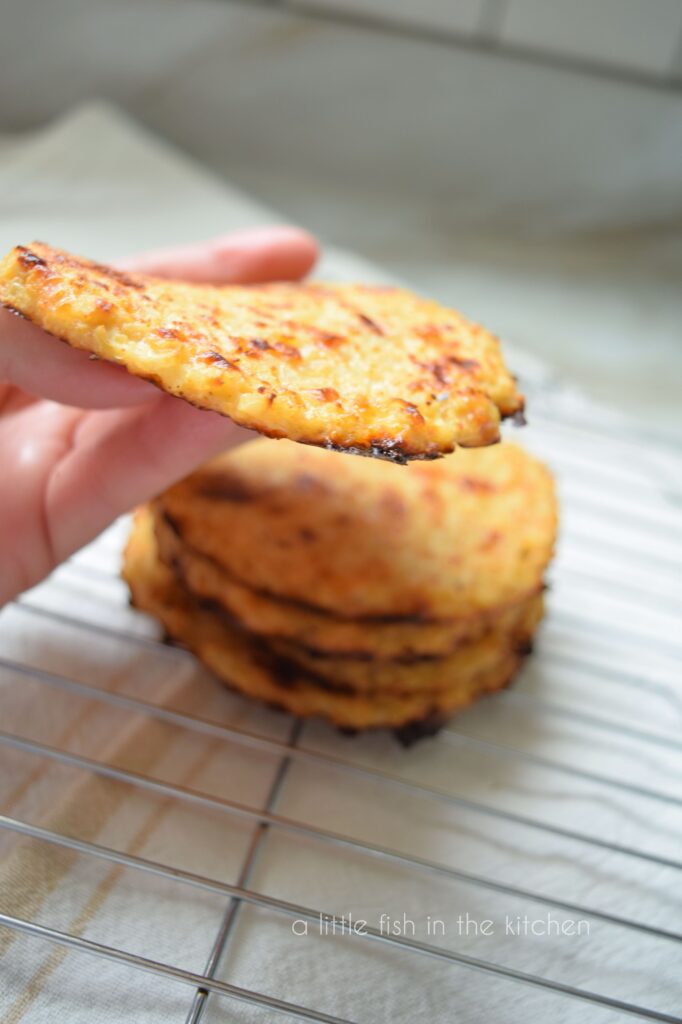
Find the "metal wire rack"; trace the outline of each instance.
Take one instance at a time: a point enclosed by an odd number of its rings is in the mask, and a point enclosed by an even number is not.
[[[142,975],[154,980],[153,1000],[168,986],[183,994],[159,1019],[199,1021],[270,1019],[274,1015],[325,1022],[413,1019],[415,1005],[429,1020],[478,1020],[484,1004],[491,1020],[509,1021],[552,1012],[557,1019],[682,1021],[681,920],[682,695],[676,670],[682,643],[674,623],[682,605],[678,582],[682,559],[678,462],[673,453],[598,423],[580,423],[556,408],[535,418],[521,439],[549,461],[558,475],[564,510],[564,530],[540,646],[515,688],[491,698],[412,751],[400,751],[384,736],[346,740],[325,729],[253,707],[215,686],[185,651],[163,645],[148,622],[130,610],[115,572],[123,527],[117,526],[3,613],[0,622],[2,800],[0,834],[11,870],[1,867],[0,968],[6,1020],[50,1020],[49,973],[58,991],[68,977],[77,1004],[85,961],[94,962],[98,991],[106,984],[103,964],[120,968],[117,992]],[[456,910],[492,914],[500,905],[521,908],[512,921],[537,912],[560,922],[586,921],[597,931],[597,942],[560,945],[568,933],[524,944],[513,931],[487,944],[482,933],[448,929]],[[401,898],[414,917],[440,907],[443,929],[439,934],[383,927],[382,906],[401,909]],[[173,952],[159,927],[143,949],[139,919],[165,905],[180,922],[182,939]],[[174,773],[187,752],[229,761],[214,777]],[[128,841],[125,820],[150,810],[144,800],[155,801],[151,846]],[[215,851],[235,833],[229,866],[201,853],[213,842]],[[109,886],[90,916],[75,913],[83,896],[102,887]],[[364,927],[355,930],[343,902],[350,893],[363,913]],[[137,1013],[121,1009],[120,1019],[147,1019],[136,987]],[[182,817],[164,841],[157,835],[175,813]],[[291,970],[269,971],[268,951]],[[70,955],[47,966],[44,957],[61,948]],[[391,990],[404,1002],[404,1019],[386,994]],[[117,910],[101,911],[119,886]],[[143,895],[141,878],[161,887]],[[301,978],[301,962],[316,963],[320,964]],[[27,876],[31,898],[16,881]],[[118,1019],[108,1004],[101,1019]]]

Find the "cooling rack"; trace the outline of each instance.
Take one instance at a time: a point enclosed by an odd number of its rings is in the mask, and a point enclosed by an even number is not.
[[[559,480],[563,514],[561,541],[548,596],[549,612],[536,651],[513,688],[479,704],[434,737],[406,751],[382,734],[346,739],[320,723],[303,723],[226,693],[182,650],[163,645],[152,622],[130,609],[117,573],[125,519],[0,615],[1,734],[0,1001],[6,1021],[268,1021],[276,1017],[331,1022],[523,1020],[682,1021],[682,848],[682,692],[679,681],[682,539],[679,458],[664,445],[552,396],[533,397],[531,424],[513,437],[549,461]]]

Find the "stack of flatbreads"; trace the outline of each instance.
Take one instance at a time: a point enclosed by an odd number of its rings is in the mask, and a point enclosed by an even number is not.
[[[217,458],[139,511],[126,553],[124,573],[137,606],[160,618],[169,636],[187,646],[230,687],[302,716],[321,715],[347,730],[390,726],[406,741],[437,729],[452,712],[509,683],[526,652],[542,613],[543,574],[552,554],[556,515],[552,481],[546,469],[517,446],[507,443],[478,451],[461,450],[445,459],[401,467],[376,461],[346,457],[284,441],[258,440]]]
[[[0,302],[73,346],[115,363],[179,397],[275,439],[248,443],[195,472],[138,512],[123,569],[136,605],[161,620],[170,638],[187,646],[224,681],[239,691],[304,716],[320,715],[349,730],[391,726],[405,741],[437,728],[449,714],[512,679],[541,616],[543,576],[555,545],[556,509],[551,476],[543,466],[512,444],[499,444],[501,418],[522,414],[523,398],[502,359],[498,339],[454,311],[396,288],[290,282],[245,286],[201,286],[129,274],[37,243],[16,247],[0,265]],[[373,456],[362,460],[339,452]]]

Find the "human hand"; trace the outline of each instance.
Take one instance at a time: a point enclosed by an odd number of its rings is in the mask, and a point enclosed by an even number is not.
[[[0,307],[0,605],[45,577],[58,563],[93,538],[116,517],[170,485],[217,452],[254,436],[223,416],[195,408],[130,375],[122,368],[90,359],[86,352],[72,349]],[[278,279],[298,279],[310,269],[317,256],[316,245],[310,236],[294,228],[271,227],[236,233],[203,243],[143,255],[125,262],[126,269],[199,283],[255,282]]]

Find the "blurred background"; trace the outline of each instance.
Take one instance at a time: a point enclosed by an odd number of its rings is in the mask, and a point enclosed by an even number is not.
[[[0,0],[0,208],[8,233],[20,203],[32,209],[60,201],[50,187],[50,160],[42,163],[38,188],[22,193],[18,146],[103,100],[284,218],[307,226],[327,242],[356,252],[425,292],[463,309],[605,404],[635,414],[642,432],[680,439],[679,405],[682,365],[682,0],[268,0]],[[112,161],[100,126],[91,139],[81,117],[78,140],[84,156],[73,155],[70,173],[87,189],[88,160]],[[167,237],[192,233],[192,194],[179,188],[166,213]],[[123,202],[141,206],[154,190],[147,177]],[[133,250],[146,240],[129,229],[119,248]],[[206,221],[197,217],[197,233],[205,234]],[[47,240],[67,245],[65,233]]]

